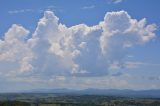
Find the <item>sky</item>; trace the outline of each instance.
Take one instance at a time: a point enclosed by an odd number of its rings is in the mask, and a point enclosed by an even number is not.
[[[57,88],[80,89],[92,88],[105,89],[132,89],[136,90],[153,89],[160,89],[160,29],[160,20],[159,8],[160,0],[66,0],[1,0],[0,3],[0,80],[0,92],[11,92],[34,89],[53,89]]]

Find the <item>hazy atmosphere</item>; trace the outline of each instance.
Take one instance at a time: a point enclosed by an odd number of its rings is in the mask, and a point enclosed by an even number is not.
[[[34,89],[53,89],[58,88],[81,89],[93,88],[104,89],[132,89],[136,90],[155,89],[160,89],[160,12],[159,14],[160,6],[160,0],[18,0],[0,0],[0,13],[1,11],[0,20],[0,92],[11,92]]]

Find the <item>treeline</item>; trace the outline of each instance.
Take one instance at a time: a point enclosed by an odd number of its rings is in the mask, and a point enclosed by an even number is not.
[[[26,102],[16,101],[0,101],[0,106],[31,106],[31,104]]]
[[[116,101],[105,102],[100,104],[96,103],[98,104],[88,103],[90,102],[86,103],[69,103],[65,102],[67,103],[62,102],[48,103],[30,103],[18,101],[2,101],[0,102],[0,106],[160,106],[160,102],[158,101],[150,102],[152,101],[142,101],[144,102],[140,101],[142,102],[133,101],[127,100],[129,101],[122,101],[116,100],[118,101],[114,100]]]

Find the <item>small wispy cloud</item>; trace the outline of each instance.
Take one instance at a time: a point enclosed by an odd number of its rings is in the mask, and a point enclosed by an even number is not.
[[[156,63],[152,63],[140,62],[129,62],[129,61],[125,63],[125,67],[128,68],[137,68],[143,66],[156,66],[160,67],[160,64]]]
[[[125,0],[107,0],[105,1],[109,4],[118,4],[124,1]]]
[[[13,14],[26,13],[33,12],[38,13],[42,13],[47,10],[51,11],[55,11],[53,12],[57,11],[61,11],[63,10],[53,5],[51,5],[44,7],[40,8],[28,9],[24,9],[12,10],[8,11],[9,14]]]
[[[113,3],[118,4],[116,3],[120,3],[124,0],[112,0]]]
[[[35,10],[31,9],[22,9],[20,10],[16,10],[8,11],[9,14],[14,14],[27,12],[33,12]]]
[[[122,68],[131,69],[139,68],[145,66],[145,67],[148,66],[152,66],[156,67],[154,66],[160,67],[160,64],[156,63],[149,63],[137,61],[127,61],[122,64],[117,62],[115,62],[112,64],[111,64],[109,68],[112,70],[118,70]]]
[[[91,6],[85,6],[81,8],[83,9],[91,9],[95,8],[95,5],[89,5]]]

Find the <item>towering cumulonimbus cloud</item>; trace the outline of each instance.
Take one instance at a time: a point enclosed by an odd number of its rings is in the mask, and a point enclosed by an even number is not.
[[[105,16],[103,21],[96,25],[91,27],[84,24],[81,24],[70,27],[67,27],[59,22],[59,18],[55,16],[53,12],[49,11],[45,11],[43,17],[39,21],[37,27],[35,31],[30,38],[28,37],[29,31],[21,26],[15,24],[5,33],[4,38],[0,40],[0,66],[1,74],[7,77],[7,76],[36,75],[46,78],[57,76],[99,76],[106,75],[112,64],[118,64],[119,68],[124,67],[124,59],[127,54],[127,49],[135,45],[139,45],[144,44],[152,40],[155,36],[156,25],[154,24],[146,25],[146,18],[139,21],[130,17],[127,12],[123,11],[111,12],[107,12]]]

